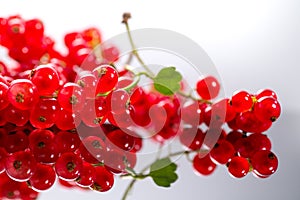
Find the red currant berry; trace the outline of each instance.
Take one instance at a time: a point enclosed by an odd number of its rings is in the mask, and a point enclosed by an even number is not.
[[[24,149],[28,148],[29,140],[28,142],[28,137],[23,131],[19,130],[19,131],[10,132],[4,139],[4,145],[3,145],[8,153],[13,153],[19,151],[26,150]]]
[[[214,98],[218,96],[220,89],[220,85],[218,81],[215,77],[211,76],[208,76],[198,81],[196,87],[197,93],[204,99],[209,100]]]
[[[242,132],[241,132],[237,130],[232,130],[234,131],[229,132],[226,137],[225,139],[231,143],[232,145],[236,144],[234,143],[241,138],[242,138],[243,135]]]
[[[82,120],[87,126],[92,127],[98,127],[105,122],[106,118],[106,116],[105,116],[107,112],[105,99],[104,99],[100,97],[96,99],[89,99],[85,101],[85,104],[83,109],[81,113],[82,119]]]
[[[9,104],[8,98],[7,95],[8,87],[5,83],[1,82],[0,83],[0,111],[7,107]]]
[[[260,98],[256,103],[254,107],[254,112],[257,118],[258,118],[263,121],[270,121],[274,122],[280,115],[281,111],[281,107],[278,101],[272,97],[263,97],[265,98]]]
[[[59,177],[60,178],[67,181],[72,181],[78,178],[79,176],[80,169],[82,168],[82,160],[79,156],[72,152],[68,152],[61,154],[61,155],[57,160],[55,164],[55,169],[56,173]]]
[[[84,73],[86,74],[81,75],[77,81],[77,84],[82,87],[85,94],[86,94],[86,98],[90,99],[94,99],[95,97],[96,86],[97,84],[96,78],[93,74],[89,73]]]
[[[113,149],[117,148],[125,151],[129,151],[134,147],[135,143],[135,138],[131,135],[129,130],[127,130],[127,132],[122,131],[124,130],[119,129],[117,130],[115,130],[107,134],[107,140],[105,141],[108,147],[108,148]]]
[[[252,111],[247,111],[243,113],[241,113],[236,117],[236,121],[235,122],[237,127],[242,130],[246,132],[250,132],[252,133],[259,132],[263,132],[267,130],[271,127],[272,123],[270,120],[266,121],[262,121],[256,117],[255,113]]]
[[[7,157],[5,164],[5,168],[6,172],[13,180],[21,182],[29,180],[29,179],[33,174],[36,169],[36,162],[31,152],[27,151],[20,151],[12,154]]]
[[[210,155],[211,159],[217,163],[218,164],[226,164],[229,160],[230,159],[234,156],[235,152],[235,150],[232,144],[229,142],[225,140],[219,140],[214,146],[212,150],[210,151]]]
[[[38,96],[38,92],[36,87],[30,80],[24,79],[19,79],[12,81],[7,92],[8,99],[11,104],[17,108],[21,110],[28,110],[32,108],[35,105],[39,98]]]
[[[56,179],[56,174],[52,166],[38,163],[36,167],[36,169],[33,175],[30,177],[29,182],[30,185],[32,189],[38,192],[39,192],[47,190],[52,187]]]
[[[253,104],[252,96],[247,92],[245,91],[237,91],[239,92],[235,92],[232,97],[230,103],[232,107],[233,107],[236,112],[243,112],[251,109],[251,108]]]
[[[107,150],[107,149],[106,145],[102,139],[96,136],[90,136],[88,137],[87,137],[82,140],[82,144],[79,147],[79,151],[82,157],[85,161],[90,163],[95,164],[102,162],[103,162],[105,154],[106,154]]]
[[[56,118],[56,111],[60,108],[56,99],[40,99],[38,103],[36,105],[31,111],[30,116],[30,122],[34,128],[44,129],[52,127],[54,125]]]
[[[0,174],[5,171],[5,162],[6,158],[8,155],[8,154],[4,148],[2,147],[0,147]]]
[[[33,83],[37,88],[40,96],[50,96],[58,89],[59,85],[59,78],[58,74],[53,65],[54,64],[47,64],[45,65],[40,65],[36,68],[31,71],[30,78]]]
[[[54,142],[57,146],[58,152],[61,153],[70,152],[74,152],[79,146],[81,142],[79,137],[77,133],[76,132],[60,131],[55,135]]]
[[[97,80],[96,93],[96,95],[100,94],[104,94],[111,91],[112,90],[116,87],[118,80],[118,74],[116,70],[112,67],[109,65],[101,65],[93,70],[93,74],[94,74]]]
[[[87,162],[83,162],[82,168],[80,170],[80,175],[76,180],[76,184],[80,186],[81,187],[87,187],[91,186],[94,182],[95,176],[95,167],[89,163]]]
[[[204,157],[202,155],[198,154],[194,156],[193,162],[193,166],[197,173],[199,173],[201,175],[208,175],[212,174],[214,170],[215,170],[217,166],[216,165],[210,158],[209,154]]]
[[[257,96],[255,96],[258,101],[260,98],[266,97],[270,96],[268,97],[272,97],[277,100],[277,96],[275,92],[273,90],[269,89],[261,89],[263,90],[259,90],[256,95]]]
[[[97,166],[99,167],[95,167],[95,176],[94,183],[89,187],[93,190],[99,192],[105,192],[109,190],[113,187],[114,183],[114,175],[104,167],[102,166]]]
[[[191,101],[186,103],[185,103],[181,111],[181,117],[183,121],[187,124],[189,124],[193,126],[197,126],[201,124],[203,122],[203,118],[204,110],[206,106],[201,106],[203,105],[196,101]]]
[[[274,174],[278,167],[278,160],[275,154],[272,152],[268,150],[261,150],[259,151],[258,151],[253,155],[251,159],[251,163],[253,167],[253,172],[258,175],[264,176],[268,176]]]
[[[29,138],[29,147],[31,150],[37,161],[45,163],[54,163],[58,157],[58,151],[55,143],[54,142],[54,138],[55,136],[53,132],[49,130],[35,129],[30,133]]]
[[[193,128],[184,128],[182,133],[181,134],[179,138],[181,143],[185,146],[192,150],[196,150],[200,149],[203,143],[203,142],[205,135],[201,129],[199,128],[195,128],[191,127]]]
[[[65,131],[74,129],[79,125],[81,121],[81,117],[79,112],[77,112],[73,113],[65,110],[66,109],[61,108],[57,110],[56,117],[55,125],[61,130],[65,130]]]
[[[69,82],[67,83],[66,83],[60,91],[57,98],[58,102],[63,109],[70,112],[77,111],[81,111],[84,105],[85,97],[85,96],[80,86],[79,85],[74,83]]]
[[[9,122],[16,125],[17,126],[23,126],[28,122],[29,118],[29,111],[27,110],[21,110],[15,107],[10,104],[10,105],[3,110],[6,123],[7,122]]]
[[[82,36],[84,40],[88,43],[89,47],[94,48],[101,43],[101,35],[100,31],[96,28],[93,27],[91,28],[86,29],[82,32]]]
[[[115,114],[119,114],[125,111],[127,106],[129,103],[129,94],[124,90],[120,89],[112,91],[107,97],[106,100],[107,107],[110,111],[111,113]]]
[[[230,160],[228,164],[227,163],[229,173],[234,177],[238,178],[242,178],[242,177],[246,176],[249,171],[249,167],[250,167],[248,160],[245,158],[237,156],[235,156]]]
[[[42,39],[44,35],[44,26],[42,21],[38,19],[32,19],[25,22],[25,37],[27,42],[32,45],[39,45],[41,44],[36,44],[37,42],[41,42]]]
[[[117,47],[110,45],[112,46],[107,46],[103,48],[102,53],[103,59],[104,57],[104,62],[109,63],[115,62],[119,59],[119,55],[120,53]]]

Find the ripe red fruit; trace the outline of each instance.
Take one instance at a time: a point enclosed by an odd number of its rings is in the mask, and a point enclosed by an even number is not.
[[[4,143],[3,145],[5,149],[8,153],[13,153],[18,151],[22,151],[28,148],[29,141],[28,140],[28,136],[21,130],[17,131],[15,131],[8,133],[4,139],[3,137]]]
[[[8,87],[5,83],[1,82],[0,83],[0,111],[7,107],[9,104],[8,98],[7,95]]]
[[[90,163],[95,164],[102,162],[103,162],[105,154],[106,154],[107,150],[107,149],[106,145],[102,139],[96,136],[91,136],[87,137],[82,140],[82,144],[79,147],[79,151],[83,160]]]
[[[94,183],[89,187],[93,190],[99,192],[104,192],[110,190],[114,184],[114,175],[104,167],[102,166],[97,166],[99,167],[95,167],[95,176]]]
[[[59,108],[56,114],[56,118],[55,125],[61,130],[70,130],[74,129],[79,125],[81,121],[81,117],[79,112],[75,112],[73,113],[66,110],[62,108]]]
[[[212,174],[214,170],[215,170],[217,166],[210,158],[209,154],[208,154],[204,157],[199,157],[203,155],[198,154],[194,156],[193,162],[193,166],[196,171],[197,172],[202,175],[208,175]]]
[[[198,81],[196,86],[196,90],[199,95],[204,99],[209,100],[214,98],[218,96],[220,89],[220,85],[218,81],[215,77],[211,76],[208,76]]]
[[[56,144],[58,152],[61,153],[70,152],[74,152],[79,146],[81,142],[79,137],[77,133],[76,132],[60,131],[55,135],[54,142]]]
[[[116,87],[118,80],[118,74],[116,70],[112,67],[109,65],[103,65],[99,66],[93,70],[93,74],[94,74],[97,80],[96,92],[96,96],[98,94],[104,94],[111,91],[112,90]]]
[[[0,147],[0,174],[5,171],[5,161],[8,154],[7,154],[6,150],[2,147]]]
[[[242,157],[236,156],[232,158],[227,165],[228,166],[228,170],[231,175],[237,178],[241,178],[245,176],[246,176],[249,171],[249,163],[247,159]]]
[[[8,99],[11,104],[17,108],[21,110],[28,110],[34,107],[39,98],[38,96],[38,92],[36,87],[30,80],[24,79],[18,79],[12,81],[7,92]]]
[[[52,187],[56,179],[56,174],[52,166],[38,163],[35,171],[29,180],[29,183],[32,189],[38,192],[44,191],[47,190]]]
[[[35,128],[44,129],[52,127],[54,125],[56,118],[56,111],[60,108],[56,99],[52,99],[46,98],[48,99],[40,99],[39,101],[31,111],[30,116],[30,122]]]
[[[29,147],[31,150],[35,158],[38,162],[47,163],[54,163],[58,158],[58,149],[54,139],[55,136],[54,133],[49,130],[36,129],[30,133],[29,138]]]
[[[7,157],[5,164],[5,170],[9,177],[16,181],[23,182],[29,180],[29,179],[33,174],[36,169],[36,162],[31,152],[27,151],[20,151],[12,154]]]
[[[263,90],[259,90],[256,95],[257,96],[255,96],[258,101],[260,98],[266,97],[270,96],[268,97],[272,97],[277,100],[277,96],[275,92],[273,90],[269,89],[261,89]]]
[[[57,99],[60,106],[64,109],[69,112],[77,112],[81,111],[84,105],[85,97],[84,93],[83,93],[82,89],[79,85],[74,83],[69,82],[65,84],[59,92],[58,95]]]
[[[259,151],[258,151],[253,155],[251,159],[251,163],[253,167],[253,172],[256,174],[260,176],[268,176],[274,174],[278,167],[278,160],[275,154],[272,152],[268,150],[261,150]]]
[[[36,68],[31,71],[30,78],[33,83],[36,86],[40,96],[50,96],[58,89],[59,85],[59,78],[58,74],[53,65],[54,64],[47,64],[45,65],[40,65]]]
[[[218,164],[226,164],[229,160],[230,159],[234,156],[235,152],[235,150],[232,144],[229,142],[225,140],[219,140],[215,145],[213,149],[210,151],[210,155],[211,159],[217,163]]]
[[[239,92],[235,92],[231,99],[230,103],[232,107],[233,107],[236,112],[242,112],[250,110],[253,104],[252,96],[247,92],[245,91],[237,91]]]
[[[182,133],[181,133],[179,137],[181,144],[182,144],[192,150],[196,150],[200,149],[203,143],[203,142],[205,135],[201,129],[199,128],[185,128]]]
[[[76,184],[82,187],[87,187],[91,186],[94,182],[95,176],[95,167],[89,163],[87,162],[83,162],[83,164],[80,170],[80,175],[76,180]]]
[[[261,120],[264,121],[269,121],[274,122],[280,116],[281,112],[281,107],[278,101],[272,97],[263,97],[265,98],[260,98],[256,103],[254,107],[254,112],[256,117]]]
[[[135,143],[135,138],[131,135],[131,131],[127,130],[127,132],[122,131],[124,130],[118,129],[107,134],[107,140],[105,141],[109,149],[117,149],[126,151],[130,151],[134,147]]]
[[[29,111],[27,110],[21,110],[17,108],[10,104],[3,111],[4,118],[6,122],[9,122],[16,125],[17,126],[23,126],[28,122],[29,118]]]
[[[55,169],[56,173],[58,176],[60,178],[67,181],[71,181],[75,180],[79,177],[79,173],[82,166],[82,160],[79,156],[72,152],[68,152],[61,154],[61,155],[57,160],[55,164]]]

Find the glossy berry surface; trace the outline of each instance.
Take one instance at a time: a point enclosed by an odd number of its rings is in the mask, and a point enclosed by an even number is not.
[[[274,122],[280,116],[281,112],[281,107],[278,101],[272,97],[266,97],[259,99],[258,102],[257,102],[254,107],[254,112],[257,118],[258,118],[263,121],[270,121]]]
[[[276,155],[272,152],[268,150],[261,150],[257,152],[256,152],[251,159],[251,163],[253,167],[254,173],[256,173],[258,175],[264,176],[268,176],[272,174],[277,170],[278,166],[278,159]]]
[[[52,95],[58,88],[59,86],[59,76],[57,72],[51,64],[46,64],[48,65],[40,65],[36,68],[31,71],[30,78],[32,82],[37,88],[39,95],[44,96]]]
[[[36,167],[36,169],[32,176],[30,177],[29,182],[29,183],[33,190],[37,191],[38,192],[47,190],[52,187],[56,179],[56,174],[52,166],[38,163]]]
[[[80,86],[74,83],[66,83],[60,91],[58,95],[57,100],[60,106],[65,110],[71,112],[77,111],[81,111],[83,107],[85,99],[85,96]]]
[[[20,151],[12,154],[7,157],[5,164],[5,169],[8,176],[14,180],[22,182],[25,181],[29,180],[29,179],[33,174],[36,169],[36,162],[31,152],[25,151]]]
[[[104,167],[102,166],[97,166],[99,167],[95,167],[95,174],[94,183],[89,187],[93,190],[99,192],[105,192],[109,190],[113,187],[114,183],[114,175]]]
[[[252,107],[253,103],[251,95],[248,92],[244,91],[240,91],[238,92],[237,92],[232,96],[231,101],[230,103],[232,107],[233,107],[236,112],[243,112],[248,110]]]
[[[216,169],[217,165],[211,160],[209,155],[207,155],[204,157],[198,154],[194,157],[193,162],[193,167],[196,171],[198,173],[202,175],[210,175]]]
[[[245,176],[246,176],[249,171],[249,163],[247,159],[246,158],[235,156],[237,157],[233,157],[228,164],[228,170],[231,175],[237,178],[241,178]]]
[[[80,174],[79,173],[82,166],[82,161],[80,157],[72,152],[68,152],[61,154],[61,155],[57,160],[55,164],[55,169],[56,173],[58,176],[60,178],[67,181],[72,181],[78,178]]]
[[[96,93],[94,94],[103,94],[108,92],[115,88],[117,84],[118,80],[118,74],[116,70],[112,67],[108,65],[101,65],[93,70],[93,74],[94,74],[97,80]]]
[[[7,92],[8,99],[11,104],[17,108],[21,110],[28,110],[32,108],[38,100],[38,92],[36,87],[30,80],[24,79],[19,79],[11,82],[10,86]]]
[[[196,90],[199,95],[204,99],[209,100],[215,98],[219,93],[220,89],[220,85],[218,81],[215,77],[211,76],[208,76],[198,81],[196,86]]]

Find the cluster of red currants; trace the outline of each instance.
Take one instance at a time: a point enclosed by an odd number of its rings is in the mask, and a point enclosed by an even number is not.
[[[16,61],[12,67],[0,62],[0,197],[7,198],[35,199],[40,191],[48,190],[54,183],[57,176],[63,185],[74,185],[102,192],[107,191],[113,187],[115,175],[126,174],[135,167],[137,160],[137,153],[142,149],[143,141],[139,131],[146,132],[152,140],[162,144],[167,140],[178,137],[183,146],[189,149],[185,152],[196,153],[192,164],[198,173],[205,175],[211,174],[218,164],[227,165],[230,175],[241,178],[251,171],[256,175],[263,178],[267,177],[276,171],[278,163],[276,156],[271,151],[271,142],[264,133],[280,115],[280,105],[274,92],[268,89],[260,91],[254,96],[243,90],[236,93],[229,99],[226,98],[213,103],[212,100],[219,96],[220,84],[213,76],[207,76],[198,81],[196,87],[197,97],[184,94],[182,90],[163,93],[168,86],[158,85],[158,78],[146,73],[135,73],[127,69],[117,69],[112,63],[118,59],[119,53],[115,46],[99,46],[101,39],[100,31],[93,27],[83,31],[66,34],[64,40],[69,52],[65,55],[55,50],[54,41],[44,35],[44,24],[37,19],[27,21],[17,15],[7,18],[0,18],[0,45],[8,49],[8,55]],[[139,77],[145,75],[153,81],[152,87],[142,88],[139,84]],[[219,137],[213,147],[205,138]],[[227,135],[225,128],[231,129]]]
[[[281,112],[281,107],[278,101],[275,92],[269,89],[265,89],[257,92],[257,94],[250,94],[246,91],[237,91],[230,99],[226,98],[218,101],[209,105],[202,103],[198,106],[199,102],[195,102],[183,108],[186,113],[190,116],[200,115],[198,124],[204,123],[208,128],[204,133],[200,127],[197,128],[196,134],[191,134],[196,131],[193,126],[183,129],[183,133],[180,136],[180,141],[187,147],[192,150],[200,149],[205,143],[204,138],[208,135],[215,135],[219,136],[217,141],[211,148],[208,154],[204,154],[201,152],[194,157],[193,164],[196,171],[203,175],[208,175],[212,173],[218,165],[226,165],[228,170],[231,175],[237,178],[243,178],[247,173],[252,171],[255,176],[262,178],[266,178],[273,174],[277,169],[278,165],[278,159],[271,150],[271,142],[267,136],[262,133],[269,129],[274,121],[278,118]],[[205,84],[202,83],[203,80],[198,82],[197,89],[198,94],[206,99],[215,98],[218,90],[217,81],[212,77],[208,77]],[[223,125],[226,122],[229,132],[227,135]],[[196,122],[189,120],[194,118],[189,118],[185,120],[191,124],[197,124]],[[205,92],[209,84],[211,93]]]

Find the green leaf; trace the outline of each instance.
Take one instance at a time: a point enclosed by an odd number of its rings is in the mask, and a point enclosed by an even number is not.
[[[178,91],[180,88],[180,81],[182,80],[182,76],[178,71],[177,72],[175,67],[168,67],[161,69],[154,79],[154,86],[156,90],[162,94],[167,95],[171,95]]]
[[[175,172],[177,168],[177,165],[170,160],[169,158],[164,158],[166,159],[162,159],[158,160],[155,162],[150,166],[150,173],[149,175],[158,186],[165,187],[170,187],[172,183],[173,183],[178,179],[178,175]]]

